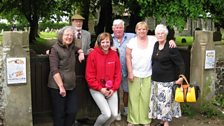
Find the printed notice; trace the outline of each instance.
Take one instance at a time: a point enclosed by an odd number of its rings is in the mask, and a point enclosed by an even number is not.
[[[215,68],[215,50],[206,50],[205,64],[205,69],[211,69]]]
[[[13,84],[26,83],[26,58],[7,58],[7,80],[8,84]]]

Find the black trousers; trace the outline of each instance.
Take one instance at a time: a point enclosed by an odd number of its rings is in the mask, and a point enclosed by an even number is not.
[[[74,125],[75,119],[78,109],[78,104],[77,93],[76,89],[70,90],[66,90],[66,95],[67,96],[63,97],[59,94],[59,90],[57,89],[49,88],[49,91],[51,99],[53,112],[53,118],[54,126],[70,126]]]

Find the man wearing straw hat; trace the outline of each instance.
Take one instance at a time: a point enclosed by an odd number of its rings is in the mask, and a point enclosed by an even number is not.
[[[90,32],[87,31],[82,29],[83,24],[83,20],[85,20],[85,18],[78,14],[76,14],[72,16],[71,21],[72,26],[74,26],[76,30],[76,46],[83,49],[85,55],[87,55],[91,49],[90,50],[91,36]]]

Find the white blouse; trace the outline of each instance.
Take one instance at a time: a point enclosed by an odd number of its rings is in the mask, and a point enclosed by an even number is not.
[[[152,62],[151,60],[154,47],[154,45],[157,40],[155,36],[148,36],[148,43],[146,48],[140,48],[137,43],[137,37],[131,39],[127,45],[128,48],[132,49],[131,55],[132,59],[131,58],[132,65],[133,75],[137,77],[144,78],[150,76],[151,76],[152,72]]]

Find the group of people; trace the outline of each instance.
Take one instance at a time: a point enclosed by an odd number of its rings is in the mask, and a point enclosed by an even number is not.
[[[112,26],[113,34],[105,32],[98,35],[94,49],[90,48],[90,33],[82,30],[83,17],[79,15],[72,16],[72,26],[67,26],[61,29],[58,33],[58,42],[53,45],[49,52],[50,68],[49,83],[48,83],[53,109],[53,116],[54,126],[73,126],[78,109],[77,104],[77,99],[75,67],[76,59],[80,62],[85,59],[84,55],[88,55],[86,66],[86,73],[85,77],[88,84],[90,93],[101,112],[95,121],[94,126],[109,126],[118,116],[120,112],[127,116],[128,126],[133,126],[137,124],[141,124],[145,126],[150,126],[152,118],[161,120],[159,125],[169,126],[169,122],[172,121],[172,117],[181,117],[181,111],[179,103],[175,102],[172,97],[172,86],[175,84],[181,84],[183,80],[177,75],[184,74],[184,63],[179,53],[173,40],[167,40],[168,31],[166,26],[162,24],[157,25],[155,32],[155,36],[151,36],[147,35],[148,29],[147,23],[143,21],[137,23],[135,30],[136,34],[132,33],[125,33],[125,28],[124,21],[120,19],[115,19]],[[123,93],[124,110],[119,110],[119,102],[118,91],[121,86]]]

